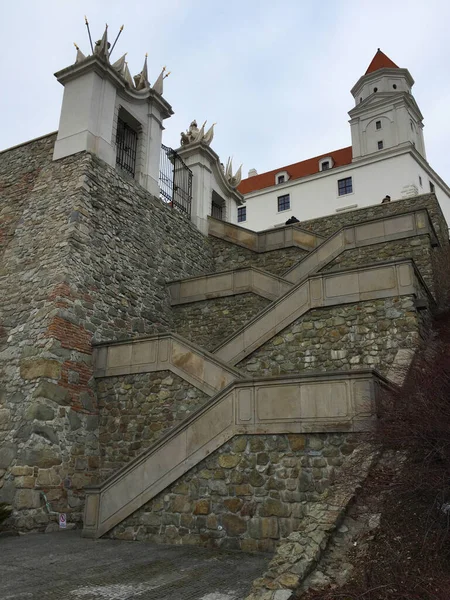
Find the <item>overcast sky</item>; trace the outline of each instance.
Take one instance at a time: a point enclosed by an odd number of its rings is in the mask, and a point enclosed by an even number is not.
[[[16,0],[4,4],[0,23],[2,87],[0,97],[2,119],[0,147],[6,148],[57,129],[63,90],[52,74],[75,61],[74,41],[86,53],[90,52],[83,16],[87,13],[94,39],[99,39],[107,21],[111,39],[123,23],[125,28],[112,57],[116,59],[125,52],[133,75],[141,71],[144,55],[148,51],[149,77],[152,84],[164,64],[173,72],[165,82],[164,96],[172,105],[175,115],[167,121],[163,142],[172,147],[179,146],[179,133],[188,127],[191,120],[217,122],[215,139],[211,145],[224,161],[233,154],[235,166],[244,162],[244,175],[252,167],[263,172],[351,144],[347,113],[354,104],[349,90],[364,72],[379,46],[399,66],[408,68],[416,82],[413,93],[424,116],[427,157],[433,168],[450,184],[450,161],[448,147],[450,128],[450,38],[448,31],[450,4],[447,0],[248,0]]]

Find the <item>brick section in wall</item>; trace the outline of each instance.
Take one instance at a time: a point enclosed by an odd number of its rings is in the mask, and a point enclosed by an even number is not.
[[[431,245],[430,237],[426,235],[418,236],[417,237],[371,245],[347,250],[340,255],[333,261],[324,267],[321,271],[333,271],[346,268],[358,267],[365,265],[373,264],[377,262],[400,260],[406,258],[412,258],[429,289],[432,293],[434,289],[432,258],[434,250]]]
[[[292,247],[280,249],[262,253],[258,253],[212,236],[208,238],[211,246],[214,258],[214,271],[218,272],[246,267],[256,267],[276,275],[280,276],[291,267],[302,259],[309,252],[297,247]]]
[[[253,317],[270,304],[269,300],[250,293],[196,302],[173,307],[173,313],[174,331],[194,343],[211,352],[226,338],[235,332]]]
[[[100,420],[99,432],[101,463],[101,478],[103,479],[127,463],[157,440],[165,432],[179,423],[208,400],[209,396],[169,371],[139,374],[99,379],[98,384],[98,397]]]
[[[154,542],[196,545],[251,552],[272,552],[279,540],[300,529],[304,516],[318,509],[324,515],[329,511],[333,516],[335,507],[327,505],[327,496],[331,483],[339,477],[339,470],[353,452],[358,442],[357,435],[341,434],[309,434],[236,436],[182,477],[175,483],[112,530],[108,536],[120,539],[148,540]]]
[[[419,332],[419,314],[414,307],[414,298],[406,296],[362,302],[343,306],[316,309],[310,311],[242,361],[236,366],[251,376],[275,376],[283,374],[294,374],[307,370],[327,371],[366,368],[375,368],[386,375],[396,356],[399,349],[415,347]]]

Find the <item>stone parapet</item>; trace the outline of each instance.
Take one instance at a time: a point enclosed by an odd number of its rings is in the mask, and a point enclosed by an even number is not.
[[[257,268],[247,268],[217,273],[172,282],[168,285],[172,306],[214,298],[246,293],[253,293],[270,300],[275,300],[292,288],[292,284],[276,276]]]
[[[259,253],[296,246],[305,250],[310,251],[322,243],[324,238],[321,236],[293,225],[258,232],[252,231],[231,223],[208,217],[208,234],[226,241],[231,242]]]
[[[94,376],[98,378],[169,370],[209,395],[214,395],[242,375],[238,370],[226,364],[215,356],[174,334],[162,334],[153,336],[125,341],[99,344],[94,349]]]
[[[87,496],[84,524],[84,536],[99,537],[130,515],[235,435],[240,434],[270,434],[339,431],[339,432],[365,431],[372,421],[379,386],[387,385],[386,381],[374,372],[361,370],[353,372],[320,374],[272,379],[236,381],[222,391],[141,455],[122,469],[100,486],[87,488]]]
[[[230,364],[236,364],[309,310],[313,308],[338,305],[394,296],[411,295],[429,297],[429,293],[412,260],[397,261],[368,267],[337,272],[321,273],[301,282],[277,301],[273,303],[244,326],[215,350],[218,357]]]

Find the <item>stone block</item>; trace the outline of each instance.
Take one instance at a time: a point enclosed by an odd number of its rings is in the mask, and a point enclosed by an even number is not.
[[[69,423],[72,431],[78,430],[81,427],[82,423],[80,418],[76,411],[72,410],[70,410],[68,416]]]
[[[41,449],[26,449],[22,450],[18,458],[20,464],[31,466],[37,466],[43,468],[48,468],[52,466],[61,464],[61,458],[56,451],[50,448],[45,447]]]
[[[289,505],[284,503],[280,500],[272,498],[268,498],[264,500],[264,501],[260,510],[260,516],[269,516],[286,517],[290,516],[291,508]]]
[[[23,379],[29,380],[44,377],[52,379],[59,379],[61,372],[61,364],[55,360],[40,358],[31,360],[27,359],[22,359],[20,362],[20,374]]]
[[[250,486],[247,484],[243,484],[241,485],[236,485],[235,490],[236,496],[247,496],[252,495],[251,492]]]
[[[34,470],[32,467],[24,466],[13,466],[15,467],[11,467],[10,471],[11,473],[14,477],[27,476],[33,475]]]
[[[176,513],[188,513],[192,510],[192,506],[188,496],[179,495],[174,497],[171,503],[171,510]]]
[[[9,428],[10,414],[10,410],[5,408],[6,409],[0,409],[0,430],[5,430]]]
[[[239,498],[227,498],[229,499],[225,499],[223,503],[226,509],[233,513],[235,513],[239,511],[243,503],[243,501]]]
[[[208,515],[210,511],[210,501],[207,499],[201,499],[196,502],[194,510],[194,515]]]
[[[68,390],[54,383],[45,380],[41,381],[36,389],[33,393],[34,398],[42,397],[57,403],[61,405],[68,405],[70,399]]]
[[[9,443],[1,446],[0,449],[0,468],[7,468],[15,458],[17,454],[17,446],[13,444]]]
[[[16,493],[14,501],[14,506],[17,510],[39,508],[41,505],[40,494],[38,491],[31,489],[19,489]]]
[[[54,445],[58,445],[59,441],[59,438],[53,428],[46,425],[38,424],[33,424],[31,431],[36,435],[38,435],[42,437]]]
[[[221,454],[218,460],[219,464],[222,468],[229,469],[236,467],[239,463],[241,459],[240,456],[228,454]]]
[[[39,469],[37,478],[36,483],[39,486],[47,487],[48,486],[58,486],[60,483],[60,478],[56,472],[52,469]]]
[[[279,539],[279,530],[278,519],[274,517],[265,518],[253,517],[248,523],[248,531],[251,538],[257,539],[261,539],[270,538]]]
[[[36,479],[31,474],[30,476],[26,476],[16,477],[14,482],[17,489],[18,488],[34,488]]]
[[[234,438],[232,442],[232,451],[236,453],[240,453],[245,451],[247,444],[247,438],[244,436],[241,436]]]
[[[247,531],[247,522],[239,516],[232,514],[225,514],[222,518],[222,524],[228,536],[235,537],[241,535]]]
[[[43,404],[37,403],[32,403],[26,410],[24,415],[25,419],[30,420],[50,421],[54,419],[55,415],[55,411],[50,407]]]

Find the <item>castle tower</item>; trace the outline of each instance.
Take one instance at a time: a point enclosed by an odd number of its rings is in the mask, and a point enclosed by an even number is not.
[[[151,88],[147,73],[147,56],[141,72],[132,78],[124,55],[114,63],[110,62],[111,51],[106,28],[103,37],[93,47],[93,54],[87,57],[77,48],[77,56],[74,64],[56,73],[56,78],[65,87],[58,133],[53,156],[54,161],[85,150],[94,153],[111,166],[115,166],[134,179],[154,195],[159,196],[159,166],[163,121],[173,114],[172,108],[162,96],[164,75],[162,74]]]
[[[397,66],[391,59],[378,49],[366,72],[353,87],[351,92],[355,100],[355,107],[349,111],[352,138],[353,162],[378,152],[402,146],[412,145],[425,158],[425,150],[423,134],[423,117],[411,91],[414,81],[408,70]]]

